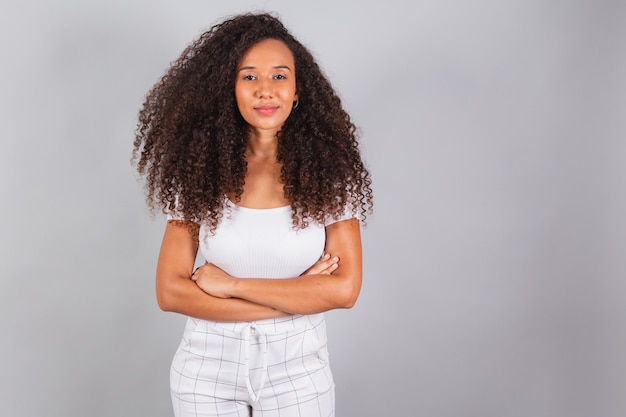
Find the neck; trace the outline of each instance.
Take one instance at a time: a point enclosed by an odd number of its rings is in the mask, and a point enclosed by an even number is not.
[[[277,144],[276,132],[270,131],[254,131],[251,132],[247,147],[248,154],[257,157],[267,159],[271,158],[275,159],[277,154]]]

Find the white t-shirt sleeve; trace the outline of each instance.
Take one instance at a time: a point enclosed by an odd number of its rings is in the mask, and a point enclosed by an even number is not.
[[[166,213],[166,217],[167,221],[180,221],[184,220],[184,216],[178,210],[178,204],[179,198],[178,200],[178,195],[176,195],[175,202],[174,206],[175,206],[173,210],[168,210]]]
[[[342,215],[341,215],[336,219],[332,217],[334,216],[327,216],[325,223],[324,221],[324,226],[328,226],[334,223],[345,220],[354,219],[359,219],[360,217],[358,212],[356,213],[348,206],[346,206]]]

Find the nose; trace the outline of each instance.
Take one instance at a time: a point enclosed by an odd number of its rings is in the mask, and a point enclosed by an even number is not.
[[[273,93],[273,88],[270,80],[268,80],[264,77],[259,80],[257,90],[257,96],[260,98],[268,97],[272,97]]]

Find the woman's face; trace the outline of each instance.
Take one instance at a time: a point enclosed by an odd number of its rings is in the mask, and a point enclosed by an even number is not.
[[[243,56],[237,69],[235,88],[236,101],[241,114],[248,124],[258,133],[265,132],[275,134],[279,131],[291,112],[294,100],[297,99],[294,57],[288,47],[281,41],[273,39],[266,39],[252,46]]]

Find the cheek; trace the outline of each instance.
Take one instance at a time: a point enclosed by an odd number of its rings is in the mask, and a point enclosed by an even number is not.
[[[282,93],[283,99],[287,100],[287,99],[291,100],[291,99],[295,100],[295,96],[296,92],[295,87],[293,88],[284,89]]]

